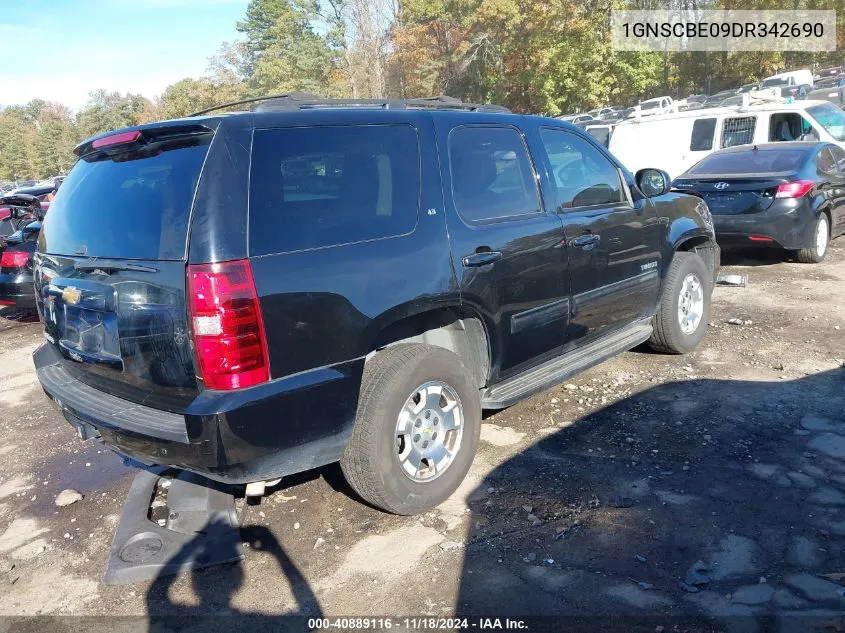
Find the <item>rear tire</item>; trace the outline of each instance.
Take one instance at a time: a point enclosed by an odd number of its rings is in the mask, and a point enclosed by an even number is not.
[[[446,349],[417,343],[396,345],[379,352],[365,365],[355,424],[341,461],[341,467],[349,484],[367,502],[391,513],[406,515],[422,513],[440,504],[453,494],[467,474],[477,449],[481,422],[480,394],[459,357]]]
[[[697,254],[689,252],[676,252],[674,256],[667,275],[659,307],[653,319],[653,331],[648,343],[651,348],[660,352],[672,354],[684,354],[690,352],[699,344],[705,333],[710,314],[712,287],[712,277],[704,262]]]
[[[824,260],[828,247],[830,236],[829,221],[825,213],[820,213],[813,225],[813,235],[814,243],[811,247],[798,250],[796,256],[797,260],[802,263],[819,263]]]

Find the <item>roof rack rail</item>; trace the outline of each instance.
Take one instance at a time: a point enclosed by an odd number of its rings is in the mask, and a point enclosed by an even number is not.
[[[188,115],[190,117],[202,115],[224,108],[253,103],[258,103],[254,110],[259,112],[332,108],[344,108],[419,109],[458,110],[484,112],[510,113],[510,110],[502,106],[488,104],[466,103],[456,98],[443,95],[439,96],[407,99],[327,99],[311,94],[299,92],[251,98],[231,102],[208,108]]]

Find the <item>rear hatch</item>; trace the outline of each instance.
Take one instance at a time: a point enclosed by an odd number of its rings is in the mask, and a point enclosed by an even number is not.
[[[676,189],[689,193],[693,193],[704,199],[713,215],[731,215],[763,212],[772,205],[779,185],[789,181],[788,175],[777,175],[773,174],[760,177],[738,178],[734,175],[716,176],[704,178],[679,178],[672,184]]]
[[[102,391],[140,404],[179,413],[198,393],[189,333],[185,297],[187,244],[193,199],[214,132],[194,124],[156,127],[113,135],[76,148],[81,157],[64,182],[43,224],[35,264],[36,299],[48,343],[54,347],[66,370],[78,379]]]

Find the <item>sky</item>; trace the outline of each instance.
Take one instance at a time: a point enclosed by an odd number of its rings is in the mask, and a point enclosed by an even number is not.
[[[206,72],[209,57],[217,53],[222,42],[238,39],[235,23],[245,16],[248,0],[0,0],[0,105],[22,104],[36,98],[60,102],[74,109],[84,106],[90,91],[102,88],[111,91],[139,93],[147,97],[159,96],[167,86],[185,77],[199,77]]]

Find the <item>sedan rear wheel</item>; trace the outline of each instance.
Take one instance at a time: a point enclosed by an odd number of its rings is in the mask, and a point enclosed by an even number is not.
[[[824,260],[827,250],[830,235],[828,219],[826,213],[821,213],[815,221],[813,229],[813,243],[811,247],[799,250],[797,254],[798,261],[804,263],[818,263]]]

